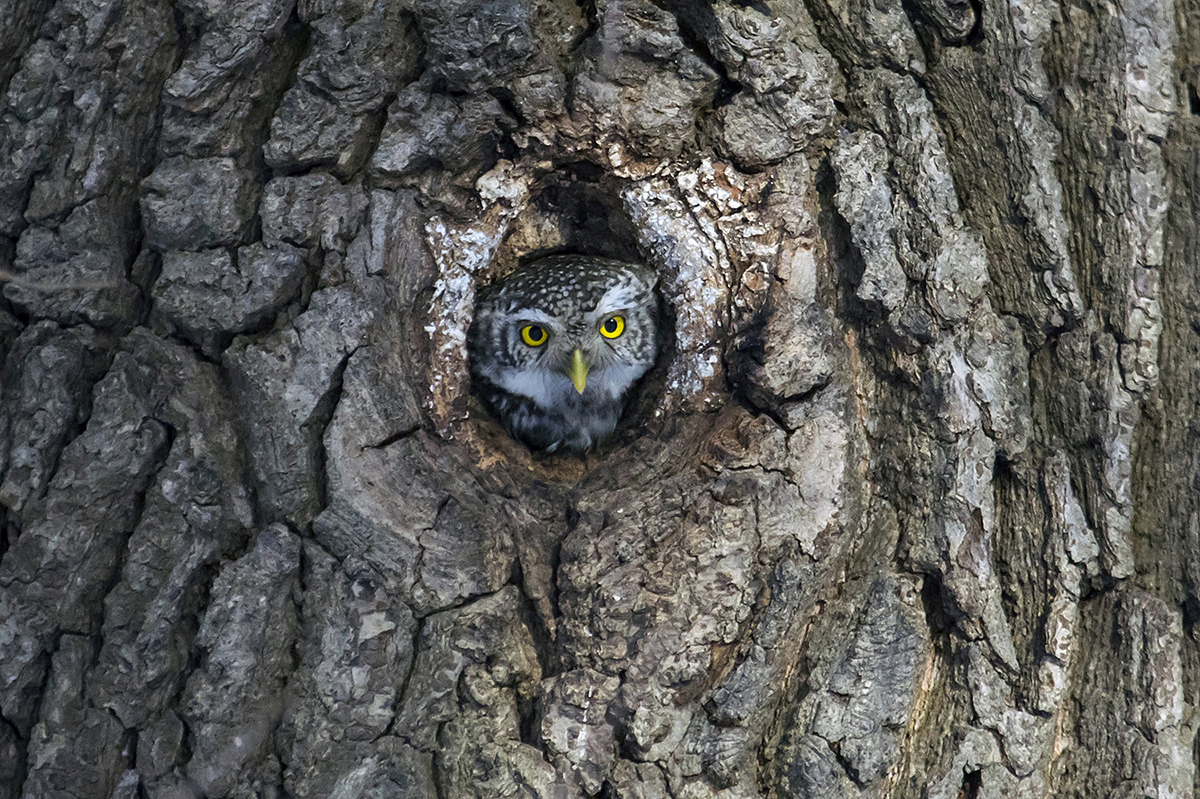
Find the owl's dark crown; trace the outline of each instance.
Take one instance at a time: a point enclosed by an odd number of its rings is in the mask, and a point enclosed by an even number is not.
[[[650,295],[658,279],[652,270],[623,262],[591,256],[569,255],[554,255],[523,265],[483,293],[480,300],[493,303],[497,312],[514,313],[522,308],[535,307],[556,317],[582,309],[594,309],[606,294],[616,288],[627,287],[631,298]]]

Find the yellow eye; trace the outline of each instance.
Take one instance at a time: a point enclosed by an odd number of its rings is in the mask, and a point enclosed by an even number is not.
[[[521,337],[526,344],[532,347],[537,347],[543,345],[548,339],[548,333],[544,328],[538,325],[527,325],[521,329]]]
[[[625,328],[625,321],[623,317],[619,315],[614,315],[601,325],[600,331],[603,336],[610,339],[614,339],[620,336],[623,332]]]

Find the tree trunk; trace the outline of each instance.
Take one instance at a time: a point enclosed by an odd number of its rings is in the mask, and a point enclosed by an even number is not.
[[[12,0],[0,36],[0,356],[0,797],[534,798],[1196,797],[1200,505],[1200,2],[749,1],[515,0],[178,0]],[[476,289],[529,258],[564,250],[644,262],[658,271],[667,336],[613,440],[584,456],[533,454],[507,436],[470,392],[465,341]]]

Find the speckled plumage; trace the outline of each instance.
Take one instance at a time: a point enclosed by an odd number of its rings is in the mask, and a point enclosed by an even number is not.
[[[581,255],[555,255],[531,262],[478,293],[474,321],[468,337],[473,385],[511,435],[537,451],[585,451],[612,433],[622,413],[628,389],[652,366],[657,353],[657,304],[653,289],[658,279],[651,269],[610,259]],[[572,360],[577,350],[587,367],[586,384],[581,393],[571,378]],[[522,339],[521,330],[531,324],[544,329],[549,337],[543,345],[531,346]],[[602,336],[599,328],[617,314],[624,319],[624,331],[616,339]]]

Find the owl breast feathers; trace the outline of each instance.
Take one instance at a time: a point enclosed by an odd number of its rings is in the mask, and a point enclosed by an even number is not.
[[[531,262],[480,291],[468,340],[473,386],[511,435],[535,450],[583,452],[613,433],[624,407],[627,392],[653,364],[657,353],[657,323],[656,274],[646,267],[604,258],[580,255],[557,255]]]

